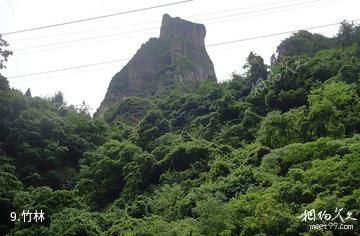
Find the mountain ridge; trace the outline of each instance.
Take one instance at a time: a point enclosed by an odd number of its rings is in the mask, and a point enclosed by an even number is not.
[[[160,94],[170,86],[179,83],[198,82],[206,80],[216,81],[216,77],[213,64],[205,49],[204,39],[206,35],[206,29],[204,25],[190,22],[177,17],[173,18],[169,14],[164,14],[162,21],[159,38],[150,38],[146,43],[142,44],[131,60],[117,73],[113,76],[104,99],[101,104],[96,113],[97,116],[103,117],[104,113],[121,98],[132,96],[141,96],[146,97]]]

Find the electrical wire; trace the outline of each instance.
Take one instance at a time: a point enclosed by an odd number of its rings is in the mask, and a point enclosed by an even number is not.
[[[112,38],[115,36],[122,36],[128,34],[141,32],[158,29],[158,27],[153,27],[151,28],[144,29],[138,30],[130,31],[118,34],[112,34],[100,36],[90,37],[72,40],[55,43],[45,44],[32,46],[23,48],[13,49],[11,50],[16,51],[21,51],[26,50],[39,48],[53,46],[61,45],[66,44],[79,42],[102,38]]]
[[[68,44],[85,41],[104,38],[112,38],[109,40],[111,40],[116,36],[123,36],[124,34],[140,32],[158,29],[158,27],[154,27],[150,28],[142,29],[139,30],[127,32],[116,34],[111,34],[99,36],[83,38],[79,39],[72,40],[53,43],[44,44],[27,47],[21,48],[19,48],[11,49],[16,52],[34,49],[45,47],[50,47],[60,45]],[[219,17],[209,18],[201,20],[199,21],[204,21],[204,23],[209,20],[219,19],[231,17],[236,16],[247,15],[251,13],[264,12],[262,11],[276,10],[281,9],[285,7],[292,7],[311,3],[322,2],[326,0],[313,0],[311,1],[303,2],[299,4],[290,4],[281,6],[277,8],[271,7],[273,8],[262,9],[260,12],[259,10],[250,12],[251,11],[235,14],[227,15]],[[104,42],[107,40],[103,40],[99,42]],[[210,24],[215,23],[217,22],[211,22],[213,23],[208,23]],[[20,55],[22,54],[17,54]]]
[[[225,18],[236,16],[247,15],[251,14],[265,11],[282,9],[284,8],[297,6],[307,4],[322,2],[327,1],[325,0],[312,0],[310,1],[302,2],[295,4],[288,4],[280,6],[267,8],[258,10],[243,12],[239,14],[232,14],[225,16],[227,17],[221,17],[223,16],[209,18],[201,19],[204,21],[220,19]]]
[[[129,60],[129,58],[125,58],[123,59],[108,61],[97,63],[82,65],[70,67],[62,68],[51,70],[41,72],[37,72],[33,73],[20,75],[6,77],[9,79],[24,77],[34,76],[39,75],[46,74],[63,71],[78,69],[89,67],[90,67],[107,64],[124,61]]]
[[[25,78],[25,80],[11,80],[11,82],[12,84],[29,82],[30,81],[34,81],[47,79],[51,79],[56,78],[56,79],[61,78],[72,76],[72,75],[80,73],[85,73],[93,71],[98,71],[100,70],[94,67],[96,66],[92,66],[90,70],[89,69],[85,70],[80,70],[72,72],[65,74],[55,75],[43,77],[31,78],[29,79]],[[212,48],[207,52],[215,52],[213,51],[219,52],[223,52],[231,50],[242,47],[248,47],[257,45],[262,44],[260,45],[278,42],[278,40],[272,40],[270,41],[269,41],[253,43],[245,45],[239,45],[226,48],[222,48],[220,49],[216,48]],[[106,65],[110,65],[113,63],[108,63],[110,64],[106,64]],[[123,60],[130,60],[130,58],[126,59]],[[99,66],[103,65],[105,64],[101,64]]]
[[[122,61],[128,60],[130,59],[126,58],[124,59],[116,60],[103,62],[84,65],[70,67],[62,68],[46,71],[33,73],[18,75],[13,76],[9,76],[6,78],[11,79],[23,77],[27,77],[51,73],[68,70],[72,70],[86,67],[90,67]],[[298,29],[299,30],[294,30],[264,35],[257,36],[246,38],[229,41],[222,42],[210,44],[206,45],[206,47],[214,47],[222,45],[231,44],[247,41],[255,40],[258,39],[271,37],[281,35],[297,32],[300,30]],[[302,30],[309,30],[323,28],[342,24],[340,23],[331,23],[333,24],[330,24],[315,26],[299,29]],[[355,19],[351,21],[354,22],[360,21],[360,19]]]
[[[246,41],[253,40],[270,37],[286,34],[298,32],[300,30],[290,30],[292,31],[278,32],[280,33],[269,34],[265,35],[257,36],[246,38],[223,42],[210,44],[206,45],[208,47],[221,46],[219,45],[231,44]],[[342,24],[340,23],[331,23],[333,24],[329,24],[323,25],[310,27],[299,29],[302,30],[310,30],[315,29],[328,27]],[[356,19],[351,22],[353,22],[360,21],[360,19]]]
[[[112,29],[116,29],[126,27],[132,27],[140,25],[145,25],[156,23],[158,23],[158,19],[153,21],[149,21],[132,24],[123,25],[119,26],[105,27],[94,29],[85,30],[69,32],[58,34],[53,34],[34,37],[16,39],[12,39],[11,42],[26,41],[40,39],[55,37],[59,37],[64,36],[91,32],[108,30]],[[186,19],[200,16],[204,16],[217,14],[221,13],[230,12],[241,10],[253,9],[253,8],[269,6],[273,6],[277,4],[279,5],[283,3],[288,3],[288,1],[283,1],[278,3],[260,4],[254,5],[246,7],[228,9],[224,10],[209,12],[204,13],[200,14],[184,16]]]
[[[15,34],[32,31],[41,30],[56,27],[72,24],[90,21],[96,20],[122,15],[138,12],[150,10],[169,6],[177,5],[194,1],[195,0],[185,0],[183,1],[174,2],[160,5],[159,5],[143,8],[127,11],[114,13],[112,14],[103,15],[95,17],[87,18],[76,20],[70,21],[54,24],[43,26],[25,29],[10,32],[2,33],[0,34],[2,35],[6,35]]]

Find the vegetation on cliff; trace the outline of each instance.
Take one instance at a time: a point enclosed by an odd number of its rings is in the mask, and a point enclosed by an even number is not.
[[[109,116],[109,114],[105,114],[118,100],[125,97],[134,96],[149,97],[163,94],[170,90],[180,82],[185,83],[198,83],[207,80],[216,81],[215,71],[211,60],[206,52],[204,40],[206,33],[205,25],[190,22],[177,17],[173,18],[166,14],[164,14],[162,21],[159,38],[151,38],[145,43],[139,49],[128,63],[121,71],[114,75],[110,83],[105,97],[95,115],[99,117]]]
[[[85,107],[74,107],[65,104],[61,92],[50,98],[31,97],[9,87],[5,78],[0,77],[0,234],[17,235],[252,235],[358,235],[360,215],[360,47],[360,27],[344,22],[337,36],[331,39],[301,31],[281,43],[281,56],[270,66],[265,65],[263,59],[254,53],[250,54],[244,67],[247,71],[242,75],[234,74],[232,80],[220,83],[205,81],[196,86],[181,84],[161,95],[152,97],[130,97],[115,104],[105,117],[106,121],[89,116]],[[352,212],[346,223],[353,226],[352,230],[327,229],[310,231],[309,224],[324,223],[320,220],[304,222],[300,216],[307,210],[325,211],[335,217],[335,210],[342,208],[343,220]],[[10,212],[34,211],[42,209],[45,213],[46,221],[39,223],[10,222]],[[293,49],[297,45],[315,45]],[[343,223],[339,217],[334,222]],[[191,92],[184,95],[184,89]]]

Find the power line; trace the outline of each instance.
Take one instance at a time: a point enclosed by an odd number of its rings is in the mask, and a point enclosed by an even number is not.
[[[128,34],[141,32],[158,29],[158,27],[154,27],[150,28],[125,32],[118,34],[111,34],[99,36],[91,37],[84,38],[66,41],[59,42],[55,43],[44,44],[27,47],[24,48],[12,49],[14,51],[20,51],[38,48],[53,46],[66,44],[80,42],[85,41],[102,38],[112,38],[115,36],[120,36]]]
[[[72,36],[78,34],[88,33],[92,32],[109,30],[113,29],[117,29],[127,27],[133,27],[133,26],[149,24],[153,25],[153,23],[157,23],[160,21],[156,20],[152,21],[144,22],[141,23],[128,25],[122,25],[110,27],[105,27],[94,29],[82,30],[62,33],[60,34],[51,34],[33,37],[25,38],[13,39],[15,40],[10,39],[9,41],[14,42],[27,41],[41,39],[49,38],[53,38],[65,36],[70,35]]]
[[[111,14],[104,15],[95,17],[87,18],[60,23],[49,25],[38,27],[31,28],[15,31],[3,33],[0,35],[7,35],[20,33],[32,31],[39,30],[56,27],[66,25],[84,22],[106,18],[132,13],[150,10],[153,9],[160,8],[168,6],[176,5],[194,1],[195,0],[183,0],[185,1],[181,1],[165,4],[159,5],[143,8],[127,11],[123,12],[119,12]]]
[[[275,10],[290,7],[301,5],[314,3],[317,2],[326,2],[326,0],[313,0],[311,1],[302,2],[295,4],[288,4],[280,6],[267,8],[256,10],[251,11],[243,12],[240,14],[233,14],[225,16],[228,17],[226,18],[230,17],[242,15],[246,15],[255,13],[260,12],[272,10]],[[225,17],[220,16],[219,17],[215,17],[204,19],[203,19],[204,21],[209,20],[221,19]]]
[[[82,46],[90,44],[103,43],[107,42],[112,41],[118,40],[124,38],[129,38],[127,37],[113,37],[105,40],[101,40],[91,41],[79,44],[80,43],[70,44],[71,45],[53,47],[46,49],[38,49],[34,51],[28,51],[17,53],[15,51],[14,55],[25,55],[37,53],[42,52],[47,52],[61,49],[62,50],[66,48],[69,48]],[[135,37],[131,37],[132,39]],[[150,31],[149,32],[150,34]]]
[[[278,2],[276,3],[272,2],[268,4],[260,4],[244,7],[232,9],[223,10],[219,11],[212,12],[201,14],[200,14],[189,16],[187,17],[194,17],[198,16],[211,15],[226,12],[231,12],[239,10],[244,10],[256,8],[269,6],[280,5],[284,3],[288,3],[290,1],[281,1],[283,2]],[[294,1],[291,2],[296,2],[296,0]],[[302,0],[297,0],[299,1],[301,1]],[[317,0],[319,1],[321,0]]]
[[[90,32],[107,30],[111,29],[115,29],[119,28],[126,27],[148,24],[159,23],[157,22],[159,21],[155,20],[153,21],[149,21],[132,24],[118,26],[108,27],[103,27],[95,29],[84,30],[73,32],[69,32],[58,34],[53,34],[34,37],[26,38],[21,38],[13,40],[11,40],[12,42],[23,41],[33,40],[47,38],[64,36]],[[190,18],[194,17],[211,15],[228,12],[232,12],[240,10],[244,10],[256,8],[269,6],[280,5],[284,3],[288,3],[288,1],[281,1],[283,2],[264,4],[259,4],[245,7],[228,9],[217,11],[208,12],[200,14],[184,16],[184,18]]]
[[[111,66],[110,69],[110,73],[115,74],[111,72],[112,71],[118,72],[118,69],[117,69],[113,67],[113,63],[108,63],[110,64],[102,64],[98,66],[97,66],[82,68],[75,70],[62,71],[57,73],[49,74],[45,74],[37,76],[35,76],[32,78],[28,77],[24,78],[18,78],[10,81],[12,85],[22,83],[27,83],[32,81],[45,80],[49,81],[50,80],[57,80],[61,78],[68,79],[68,78],[73,79],[72,75],[73,76],[79,74],[93,72],[98,72],[102,73],[106,71],[107,72],[109,72],[109,68],[107,67]],[[82,80],[80,79],[86,80],[87,79],[84,77],[77,77],[77,79]],[[87,80],[89,83],[90,81]]]
[[[81,71],[77,71],[67,74],[63,75],[63,74],[54,76],[56,75],[50,76],[30,79],[20,80],[11,80],[12,83],[22,83],[31,81],[49,79],[56,78],[60,78],[67,77],[71,75],[79,73],[86,72],[94,71],[94,68],[95,66],[93,66],[90,70]],[[235,46],[228,48],[222,49],[220,50],[216,49],[215,48],[216,52],[220,51],[226,51],[241,47],[247,47],[256,45],[261,44],[265,44],[278,42],[273,40],[271,40],[273,41],[269,41],[257,43],[248,44],[248,45]],[[128,59],[123,59],[125,60],[129,60],[130,58]],[[98,70],[99,69],[95,69],[97,72]],[[103,64],[98,64],[101,65],[105,65]],[[111,62],[108,64],[107,64],[108,66]],[[97,66],[99,65],[95,65]]]
[[[24,77],[28,77],[37,75],[46,74],[63,71],[78,69],[83,68],[96,66],[113,63],[118,62],[125,61],[129,60],[129,58],[126,58],[117,60],[109,61],[108,61],[97,63],[83,65],[70,67],[62,68],[51,70],[40,72],[33,73],[27,74],[18,75],[14,76],[9,76],[8,78],[10,79]]]
[[[275,40],[267,41],[263,41],[247,44],[244,45],[244,44],[232,46],[231,47],[219,48],[213,47],[207,50],[208,54],[210,52],[221,52],[230,50],[238,48],[251,47],[256,45],[260,45],[272,43],[272,44],[276,43],[281,39],[277,39]]]
[[[51,48],[49,49],[39,50],[22,53],[16,53],[16,55],[21,55],[32,54],[38,52],[45,52],[60,49],[68,48],[77,46],[80,44],[75,44],[77,45],[71,45],[60,47]],[[111,38],[104,40],[98,40],[91,43],[103,43],[105,42],[117,40],[125,37],[111,37]],[[265,36],[257,36],[254,38],[242,39],[242,41],[247,41],[252,39],[256,39],[259,37],[261,38],[266,37],[273,36],[271,35],[263,35]],[[334,25],[338,25],[340,23],[336,23],[328,25],[320,26],[319,25],[320,28]],[[296,32],[297,30],[293,31],[285,32],[283,34]],[[21,48],[23,49],[19,49],[15,50],[15,52],[19,50],[31,49],[29,48]],[[96,37],[92,37],[94,38],[88,38],[88,40],[93,39],[99,39]],[[139,32],[143,32],[140,30],[138,31],[132,31],[131,33]],[[46,46],[54,46],[58,44],[56,44],[50,44]],[[311,29],[313,28],[304,28],[304,30]],[[206,45],[209,47],[213,46],[211,43],[210,45]],[[211,22],[213,23],[209,23],[209,24],[213,24],[217,22]],[[151,30],[151,28],[146,29],[149,30]],[[113,36],[117,35],[117,34],[113,35]],[[112,35],[108,35],[106,36],[110,36]],[[123,34],[118,34],[120,35],[122,35]],[[67,42],[70,43],[71,41]],[[126,32],[129,33],[131,32]]]
[[[214,24],[226,22],[231,21],[236,21],[242,19],[252,18],[258,16],[270,14],[273,14],[279,12],[284,12],[284,10],[286,10],[286,13],[288,13],[288,11],[296,10],[310,7],[322,5],[325,3],[313,3],[311,4],[298,7],[287,8],[281,11],[275,9],[262,13],[256,14],[252,14],[248,16],[238,18],[233,18],[229,20],[221,20],[211,21],[208,23],[206,24]],[[326,2],[326,4],[334,3],[339,0],[334,0]]]
[[[114,38],[114,36],[120,36],[124,34],[137,32],[141,32],[150,30],[157,29],[157,27],[153,27],[151,28],[141,29],[134,31],[127,32],[116,34],[111,34],[99,36],[90,37],[72,40],[53,43],[43,44],[27,47],[15,49],[11,49],[14,51],[21,51],[38,48],[47,47],[72,43],[91,40],[95,39],[106,38],[111,37],[109,38]],[[244,15],[248,15],[252,13],[265,12],[270,10],[274,10],[301,5],[312,3],[326,1],[324,0],[311,0],[313,1],[302,2],[295,4],[289,4],[276,7],[268,8],[263,9],[254,11],[242,12],[241,13],[222,16],[204,19],[202,20],[197,20],[200,21],[205,21],[217,19],[226,18],[234,16]]]
[[[42,78],[27,79],[23,80],[19,81],[20,80],[12,80],[12,83],[20,83],[37,80],[47,79],[50,77],[44,77]],[[116,61],[112,61],[103,63],[98,63],[97,65],[91,66],[94,67],[100,65],[109,64],[113,62],[117,62],[117,59]],[[221,51],[230,50],[235,48],[239,48],[240,47],[239,46],[234,46],[236,47],[227,48],[220,50],[217,51]],[[247,47],[255,45],[257,45],[260,43],[256,43],[254,44],[248,45],[244,45],[240,46],[241,47]],[[273,41],[261,42],[261,44],[266,43],[273,43],[277,41],[271,40]],[[78,71],[70,74],[65,75],[66,76],[73,75],[71,74],[77,73],[82,71]],[[130,60],[130,58],[125,59],[120,60],[118,61]],[[64,77],[64,75],[60,75],[61,76],[56,76],[56,78],[60,77]],[[91,64],[87,67],[89,67],[93,64]],[[72,68],[70,68],[69,70],[74,69]],[[13,77],[7,77],[10,78],[15,78]],[[88,72],[88,69],[87,71],[84,72]],[[54,78],[55,76],[51,77]],[[75,70],[76,68],[76,67],[74,68]],[[67,69],[66,67],[65,69]],[[45,74],[44,72],[43,74]],[[25,77],[24,75],[23,77]]]
[[[223,42],[206,45],[208,47],[212,47],[221,45],[230,44],[246,41],[258,39],[270,37],[280,35],[292,33],[298,32],[300,30],[290,30],[292,31],[288,31],[271,34],[265,35],[257,36],[246,38],[235,40]],[[338,25],[342,23],[334,23],[332,24],[328,24],[324,25],[316,26],[300,29],[301,30],[310,30],[315,29],[328,27]],[[360,21],[360,19],[355,19],[357,20],[353,20],[352,22]]]
[[[62,71],[71,70],[87,67],[97,66],[100,65],[128,60],[130,59],[126,58],[124,59],[116,60],[104,62],[90,64],[71,67],[62,68],[53,70],[46,71],[27,74],[18,75],[12,76],[8,76],[9,79],[11,79],[23,77],[28,77],[37,75],[46,74]],[[240,42],[253,40],[270,37],[286,34],[297,32],[300,31],[298,30],[292,30],[290,31],[281,32],[265,35],[263,35],[246,38],[229,41],[211,44],[206,45],[206,47],[213,47],[223,45],[236,43]],[[300,30],[308,30],[322,28],[333,26],[341,24],[342,23],[333,23],[331,24],[321,25],[317,26],[309,27],[301,29]],[[352,20],[352,22],[360,21],[360,19],[354,19],[356,20]]]

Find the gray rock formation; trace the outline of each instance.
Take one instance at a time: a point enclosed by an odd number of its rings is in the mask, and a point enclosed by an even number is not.
[[[151,38],[144,44],[140,48],[124,68],[113,77],[111,81],[104,99],[99,108],[96,115],[103,116],[106,110],[108,109],[121,98],[131,96],[141,96],[145,97],[159,94],[171,85],[182,82],[189,82],[209,80],[216,80],[213,64],[206,51],[204,43],[206,32],[205,26],[201,24],[197,24],[178,18],[173,18],[166,14],[163,16],[160,34],[160,38]]]

